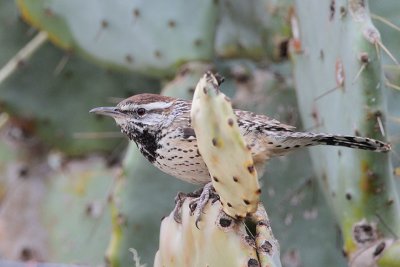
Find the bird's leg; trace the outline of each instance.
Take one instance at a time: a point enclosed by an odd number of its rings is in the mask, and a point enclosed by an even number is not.
[[[211,182],[203,187],[193,192],[187,193],[179,192],[175,198],[175,207],[173,211],[174,220],[178,223],[182,223],[182,206],[186,198],[194,198],[189,204],[189,208],[191,212],[191,215],[195,215],[196,219],[195,225],[198,229],[198,223],[201,219],[201,216],[205,207],[210,199],[212,200],[212,204],[219,200],[219,195],[215,191],[213,187]]]
[[[182,220],[181,209],[184,202],[188,195],[182,192],[178,192],[177,196],[175,198],[175,207],[173,211],[174,220],[178,223],[182,223]]]
[[[201,219],[202,214],[205,207],[210,199],[212,199],[212,203],[215,203],[215,201],[219,200],[219,196],[216,193],[211,182],[208,182],[203,188],[201,192],[200,196],[199,196],[190,202],[189,206],[192,215],[194,214],[196,218],[196,219],[195,223],[197,228],[199,229],[198,224]]]
[[[196,198],[196,199],[200,197],[203,191],[203,188],[200,188],[193,192],[187,193],[182,192],[178,192],[178,193],[175,198],[175,207],[173,211],[174,219],[177,223],[181,223],[182,222],[181,209],[184,202],[188,197],[191,198]],[[190,207],[192,214],[196,207],[196,203],[192,204],[193,200],[189,205],[189,209]],[[194,205],[194,209],[193,207]]]

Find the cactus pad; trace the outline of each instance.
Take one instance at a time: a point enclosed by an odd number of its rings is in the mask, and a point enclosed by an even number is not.
[[[239,131],[235,115],[233,112],[230,101],[218,88],[220,81],[208,71],[197,85],[193,100],[191,113],[192,125],[195,131],[201,155],[207,166],[212,177],[213,186],[219,195],[224,211],[229,215],[235,217],[244,217],[249,213],[255,212],[261,192],[256,171],[250,151]]]
[[[201,231],[195,225],[195,216],[190,216],[189,204],[193,198],[186,198],[182,208],[182,223],[177,223],[174,219],[174,214],[172,213],[162,221],[160,235],[160,246],[155,258],[155,266],[250,266],[254,267],[259,266],[266,266],[277,267],[281,266],[279,255],[279,246],[272,233],[267,215],[261,204],[259,204],[257,211],[251,219],[251,223],[256,224],[256,234],[253,236],[246,231],[246,225],[240,220],[236,220],[228,216],[222,211],[220,202],[216,202],[212,205],[209,201],[204,210],[207,215],[203,217]]]

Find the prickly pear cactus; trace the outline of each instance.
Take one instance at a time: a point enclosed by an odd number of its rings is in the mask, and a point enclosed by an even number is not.
[[[49,32],[50,38],[57,44],[69,50],[75,50],[82,53],[95,61],[107,66],[121,68],[154,76],[163,77],[173,75],[178,67],[184,62],[195,60],[210,60],[213,55],[213,37],[217,21],[218,5],[212,0],[198,2],[177,0],[172,2],[157,1],[155,7],[154,2],[132,1],[124,1],[112,2],[92,0],[86,1],[48,1],[16,0],[23,18],[36,27]]]
[[[218,26],[216,30],[215,45],[215,52],[219,57],[228,58],[250,58],[258,61],[263,58],[277,60],[285,56],[285,45],[290,36],[290,28],[286,18],[288,12],[291,7],[291,0],[258,0],[252,1],[230,0],[223,0],[219,2],[220,9]]]
[[[112,151],[121,141],[122,136],[116,131],[112,122],[101,118],[95,119],[86,112],[89,108],[103,104],[114,96],[125,97],[140,91],[154,92],[158,90],[160,86],[158,80],[143,77],[139,75],[107,71],[88,63],[74,55],[61,51],[50,44],[45,44],[27,61],[20,61],[17,69],[0,84],[0,95],[1,109],[7,112],[16,120],[21,119],[32,125],[32,130],[23,134],[39,136],[40,141],[47,147],[55,148],[69,155],[82,155],[91,151]],[[0,27],[0,39],[3,49],[0,54],[0,66],[5,65],[32,37],[25,37],[29,29],[18,17],[18,10],[11,1],[0,2],[0,20],[3,22]]]
[[[221,81],[210,72],[207,72],[197,84],[192,104],[191,117],[192,125],[195,131],[200,153],[209,170],[214,188],[220,196],[220,200],[224,210],[227,214],[233,217],[246,217],[247,214],[255,212],[258,204],[261,191],[257,174],[249,147],[245,143],[243,138],[240,133],[236,117],[232,109],[230,101],[218,88]]]
[[[371,22],[367,1],[356,0],[338,1],[296,1],[296,16],[291,17],[294,36],[291,49],[300,110],[306,128],[314,128],[318,131],[348,133],[382,139],[386,138],[385,122],[387,117],[383,95],[385,89],[380,55],[382,46],[379,33]],[[375,245],[391,238],[386,226],[387,225],[398,235],[400,231],[400,204],[394,184],[393,173],[388,154],[381,154],[337,148],[313,148],[311,152],[314,168],[326,197],[331,204],[339,223],[344,241],[344,252],[350,263],[354,261],[374,263],[385,249],[372,250],[368,253],[362,253],[369,241],[374,240]],[[371,239],[356,238],[359,233],[356,229],[370,230]],[[361,224],[366,227],[356,227]]]
[[[189,204],[192,198],[186,198],[182,208],[182,223],[177,223],[174,219],[174,214],[172,213],[162,220],[160,234],[160,244],[159,249],[155,257],[155,266],[159,267],[164,266],[178,267],[189,266],[262,266],[281,267],[279,255],[279,245],[272,233],[267,215],[262,205],[259,205],[257,211],[250,221],[256,226],[255,233],[249,233],[246,229],[245,223],[241,220],[236,220],[226,215],[222,210],[222,206],[218,201],[212,204],[209,202],[205,208],[201,226],[201,230],[196,227],[196,217],[191,215]]]

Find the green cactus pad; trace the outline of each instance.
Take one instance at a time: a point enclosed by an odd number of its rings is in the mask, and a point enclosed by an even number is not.
[[[150,2],[144,1],[122,1],[114,2],[91,0],[86,1],[72,0],[67,1],[23,0],[17,0],[18,5],[25,20],[42,30],[49,32],[50,39],[63,48],[76,51],[93,60],[104,65],[160,77],[171,76],[182,63],[193,60],[210,60],[213,55],[213,43],[214,31],[217,22],[218,6],[215,1],[209,0],[200,2],[179,0]]]
[[[311,128],[315,131],[366,136],[382,140],[386,138],[385,123],[387,116],[383,95],[385,88],[379,48],[380,34],[371,22],[367,1],[349,0],[351,1],[296,1],[297,15],[292,17],[296,43],[292,41],[291,54],[294,65],[294,74],[297,87],[300,112],[306,128]],[[356,224],[364,219],[371,223],[376,223],[380,232],[389,235],[385,223],[396,233],[400,234],[400,204],[394,184],[394,179],[388,154],[380,154],[340,148],[312,148],[311,153],[314,168],[326,197],[331,204],[338,220],[344,239],[344,250],[349,259],[360,249],[360,245],[356,243],[352,237],[352,231]]]

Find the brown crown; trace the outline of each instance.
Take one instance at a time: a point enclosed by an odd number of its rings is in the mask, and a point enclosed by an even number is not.
[[[145,94],[140,94],[132,96],[120,102],[118,105],[123,105],[135,103],[138,104],[145,104],[157,102],[170,102],[175,100],[174,98],[155,94],[143,93]]]

